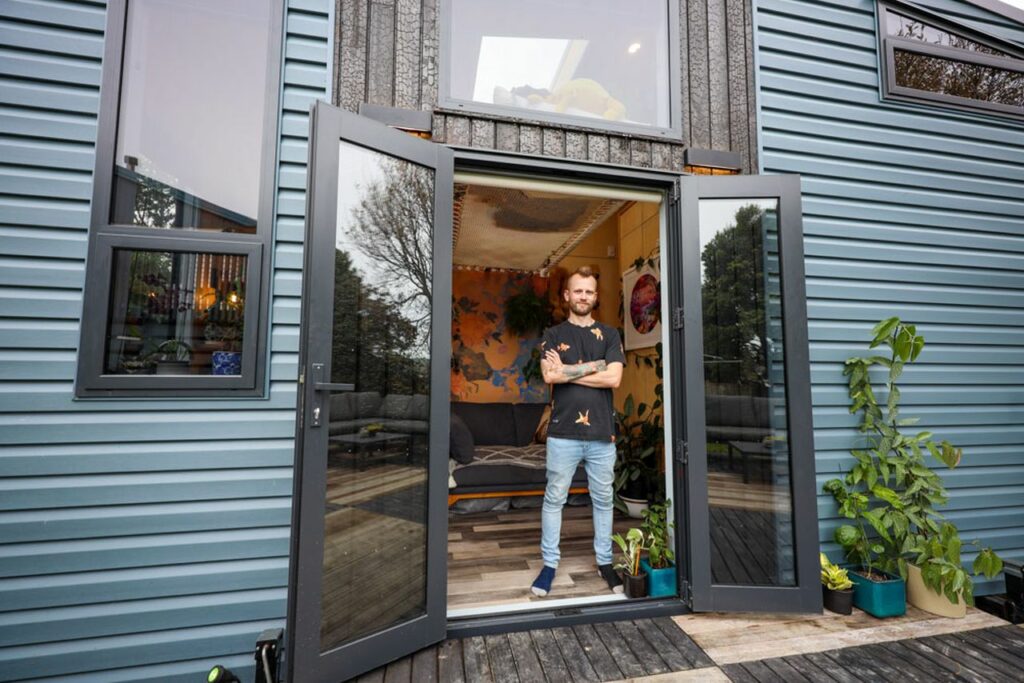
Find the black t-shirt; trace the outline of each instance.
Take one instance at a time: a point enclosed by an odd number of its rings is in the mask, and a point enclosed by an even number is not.
[[[547,435],[561,438],[584,440],[614,440],[613,393],[610,388],[594,388],[573,383],[553,384],[552,395],[552,413]],[[566,321],[545,331],[541,347],[542,354],[549,348],[557,351],[563,363],[567,365],[600,360],[625,363],[624,353],[618,330],[598,322],[584,328]]]

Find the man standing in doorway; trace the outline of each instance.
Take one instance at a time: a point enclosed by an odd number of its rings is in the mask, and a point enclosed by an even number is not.
[[[560,558],[559,548],[562,513],[572,478],[580,462],[585,465],[592,506],[595,553],[599,572],[613,592],[622,593],[622,584],[611,565],[612,555],[613,483],[616,455],[612,390],[620,385],[625,358],[618,330],[593,319],[592,312],[597,302],[597,280],[590,267],[581,267],[568,277],[563,296],[569,307],[568,320],[546,330],[543,336],[541,368],[545,382],[552,386],[552,409],[548,432],[546,455],[547,480],[542,511],[542,529],[541,550],[544,566],[530,589],[537,595],[544,596],[550,592]]]

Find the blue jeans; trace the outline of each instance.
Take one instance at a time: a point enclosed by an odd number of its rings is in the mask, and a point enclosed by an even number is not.
[[[542,510],[542,527],[541,554],[545,566],[557,567],[560,559],[559,545],[563,507],[566,501],[572,479],[580,462],[584,463],[588,479],[592,507],[594,534],[594,551],[598,565],[610,564],[612,560],[613,483],[616,454],[615,443],[608,441],[589,441],[548,437],[546,444],[547,481]]]

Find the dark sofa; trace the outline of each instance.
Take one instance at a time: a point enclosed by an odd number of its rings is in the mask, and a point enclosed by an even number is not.
[[[735,441],[755,442],[760,441],[771,434],[770,403],[769,398],[747,396],[707,394],[706,399],[706,433],[708,441],[722,442]]]
[[[426,434],[429,429],[429,403],[428,396],[421,394],[411,395],[389,394],[382,397],[378,391],[336,393],[330,397],[329,428],[330,436],[353,433],[370,424],[382,424],[384,431],[405,434]]]
[[[450,495],[461,497],[479,493],[534,491],[542,494],[546,482],[545,445],[534,443],[534,437],[546,404],[476,403],[452,402],[451,406],[452,414],[461,418],[474,438],[474,457],[470,464],[455,464],[452,474],[456,486],[449,491]],[[585,471],[581,465],[577,470],[572,483],[573,488],[585,487],[587,483]]]

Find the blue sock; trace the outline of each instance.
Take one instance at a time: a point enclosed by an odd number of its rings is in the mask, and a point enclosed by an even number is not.
[[[548,566],[544,566],[530,588],[534,594],[542,597],[547,595],[550,591],[552,583],[557,569]]]

